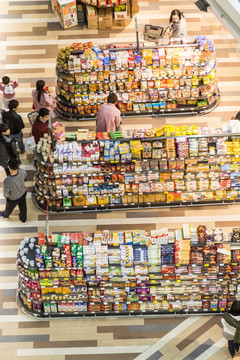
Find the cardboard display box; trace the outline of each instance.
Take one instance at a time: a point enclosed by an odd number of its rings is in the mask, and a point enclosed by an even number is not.
[[[52,9],[54,13],[58,19],[62,27],[65,29],[78,25],[76,2],[75,0],[52,0],[51,2],[52,6]]]
[[[128,18],[120,20],[113,19],[113,26],[119,27],[120,28],[124,28],[129,25],[132,19]]]
[[[111,29],[113,25],[113,9],[111,8],[106,8],[104,9],[100,9],[98,10],[99,20],[99,29],[102,30],[107,29]]]

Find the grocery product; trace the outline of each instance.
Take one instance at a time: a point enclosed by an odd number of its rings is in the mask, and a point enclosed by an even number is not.
[[[104,209],[159,206],[197,203],[201,204],[213,202],[238,202],[240,197],[240,158],[238,152],[238,142],[239,134],[223,133],[221,129],[216,129],[187,126],[176,127],[171,125],[149,130],[143,129],[123,131],[115,133],[96,133],[78,131],[69,135],[58,121],[53,126],[53,132],[56,142],[54,146],[46,136],[40,140],[35,150],[35,156],[36,170],[34,180],[34,197],[38,206],[44,209],[48,208],[53,211],[80,210],[86,210],[100,211]],[[71,140],[64,141],[65,137]]]
[[[134,43],[124,43],[93,46],[93,43],[76,43],[60,50],[57,56],[57,84],[56,88],[57,112],[65,118],[94,118],[102,103],[106,102],[110,92],[116,93],[118,97],[118,107],[125,117],[134,114],[158,113],[156,114],[180,112],[199,112],[209,110],[216,106],[219,98],[218,87],[215,72],[215,64],[213,46],[207,51],[201,41],[201,37],[185,39],[183,43],[176,45],[173,39],[171,43],[145,49],[142,45],[138,52]],[[100,23],[106,25],[107,20]],[[94,18],[89,15],[90,20]],[[208,39],[205,44],[210,43]]]
[[[151,231],[137,230],[116,231],[100,230],[92,232],[54,233],[48,237],[48,244],[44,233],[39,233],[37,238],[31,238],[25,237],[20,243],[17,260],[19,277],[18,300],[23,310],[29,314],[41,317],[64,316],[86,316],[98,313],[102,315],[110,314],[115,315],[122,313],[134,314],[205,312],[224,311],[230,307],[233,300],[239,296],[240,244],[240,228],[233,228],[231,232],[218,228],[212,228],[205,225],[192,226],[184,223],[181,228],[170,231],[166,228],[159,228]]]

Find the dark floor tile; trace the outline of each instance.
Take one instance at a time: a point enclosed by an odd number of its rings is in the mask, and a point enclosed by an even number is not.
[[[163,355],[160,351],[156,351],[156,352],[146,359],[147,360],[156,360],[160,359]]]
[[[6,316],[11,315],[17,315],[18,313],[18,309],[0,309],[0,315]],[[0,339],[0,343],[2,341],[3,343],[4,341],[1,340],[1,337]],[[17,307],[17,304],[16,305]]]
[[[17,6],[26,6],[31,7],[32,5],[36,6],[37,5],[49,5],[49,1],[43,1],[45,0],[38,1],[32,0],[31,2],[27,1],[19,1],[17,2]],[[9,6],[16,6],[16,2],[15,1],[11,1],[7,4],[9,4]],[[24,12],[25,14],[25,9]]]
[[[0,337],[0,341],[1,343],[18,342],[25,342],[42,341],[49,341],[49,335],[14,335],[10,336],[2,336]]]
[[[82,340],[84,341],[79,340],[77,341],[56,341],[42,342],[38,342],[34,341],[34,348],[66,348],[71,347],[69,348],[80,347],[97,347],[97,340]]]
[[[19,322],[18,324],[18,328],[49,328],[50,326],[50,321],[37,321],[35,322]],[[34,344],[36,344],[35,342]]]
[[[0,270],[0,276],[16,276],[18,275],[18,271],[16,270]]]
[[[100,354],[94,355],[67,355],[65,356],[65,360],[120,360],[118,359],[125,360],[134,360],[139,354],[140,353],[129,354],[125,354],[120,353],[116,354]]]
[[[24,227],[20,227],[8,228],[1,227],[1,232],[4,233],[34,233],[36,234],[38,232],[38,228],[37,227],[33,227],[26,225]]]
[[[200,356],[203,353],[207,350],[213,345],[214,345],[214,341],[210,339],[209,339],[206,341],[189,354],[182,360],[194,360]]]

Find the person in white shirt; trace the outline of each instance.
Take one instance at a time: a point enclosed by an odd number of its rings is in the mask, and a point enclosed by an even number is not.
[[[236,330],[236,328],[230,325],[226,320],[222,318],[221,320],[223,327],[223,335],[228,341],[228,348],[229,352],[233,360],[236,350],[238,353],[239,349],[239,346],[240,344],[234,342],[234,338]],[[240,301],[234,301],[232,304],[231,308],[229,311],[229,313],[234,320],[240,321]]]
[[[185,18],[183,12],[179,12],[181,11],[177,9],[173,9],[175,10],[172,10],[169,21],[172,32],[170,37],[172,38],[181,37],[179,38],[187,37],[187,27]]]

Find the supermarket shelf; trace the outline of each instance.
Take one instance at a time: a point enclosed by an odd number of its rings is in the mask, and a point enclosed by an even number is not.
[[[48,211],[51,213],[63,213],[67,212],[71,213],[78,212],[107,212],[121,210],[137,210],[148,209],[176,207],[195,207],[200,206],[225,205],[227,204],[232,205],[240,203],[240,198],[237,199],[231,200],[230,199],[216,200],[191,201],[173,202],[164,202],[141,204],[113,204],[105,205],[83,206],[73,206],[67,207],[61,206],[57,207],[53,207]],[[40,210],[47,211],[46,203],[41,204],[36,197],[34,189],[32,195],[32,199],[35,206]]]
[[[16,301],[20,308],[23,313],[37,320],[49,318],[59,318],[59,319],[64,317],[69,318],[107,317],[114,317],[119,316],[117,317],[142,316],[154,316],[158,315],[165,316],[173,315],[174,316],[179,315],[183,316],[196,315],[196,314],[201,315],[206,315],[213,314],[220,315],[225,312],[225,309],[218,309],[214,310],[210,309],[194,309],[172,310],[161,310],[139,311],[110,311],[88,312],[90,311],[82,312],[71,312],[49,313],[42,313],[44,312],[35,313],[25,307],[19,295],[19,291],[17,291],[16,296]]]
[[[218,105],[220,101],[220,96],[218,95],[213,102],[209,105],[201,107],[195,107],[191,106],[182,108],[170,109],[164,109],[149,111],[137,111],[139,112],[127,111],[121,114],[122,118],[126,117],[153,116],[173,116],[180,115],[178,116],[189,115],[206,114],[214,110]],[[57,115],[61,117],[65,120],[73,121],[80,120],[82,121],[91,119],[92,120],[96,120],[96,114],[85,114],[83,115],[66,112],[58,107],[54,110]]]

